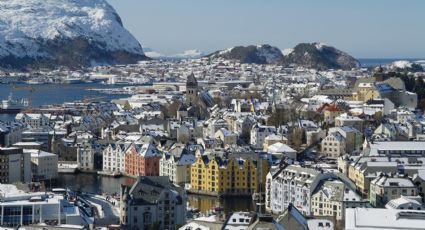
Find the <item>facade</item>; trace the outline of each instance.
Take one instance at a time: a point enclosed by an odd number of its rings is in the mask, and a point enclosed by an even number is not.
[[[83,171],[90,171],[94,169],[94,158],[95,152],[90,143],[85,142],[77,148],[77,160],[78,168]]]
[[[0,146],[6,147],[10,147],[11,146],[15,143],[20,142],[22,139],[22,132],[24,128],[24,125],[20,124],[22,123],[0,123]]]
[[[394,178],[383,175],[371,181],[370,186],[370,192],[369,201],[372,206],[382,208],[391,200],[399,198],[402,196],[414,196],[418,195],[417,189],[413,183],[410,178]]]
[[[38,150],[24,150],[24,152],[29,153],[30,153],[31,157],[32,179],[33,180],[37,181],[42,180],[47,180],[54,179],[58,177],[58,156],[52,153],[42,151]]]
[[[276,133],[276,128],[272,126],[262,126],[257,124],[252,127],[250,137],[250,143],[253,148],[258,149],[263,149],[264,142],[267,136],[271,135]]]
[[[346,144],[345,139],[339,132],[332,132],[322,140],[321,145],[321,151],[322,155],[331,158],[337,158],[342,155],[346,153],[346,149],[345,148]]]
[[[16,148],[15,147],[3,148],[0,147],[0,183],[9,184],[19,182],[26,183],[31,182],[31,157],[30,153],[24,153],[22,149]]]
[[[153,229],[176,229],[176,227],[184,225],[186,221],[186,195],[183,189],[172,184],[166,176],[146,176],[142,177],[139,177],[136,183],[131,187],[124,187],[121,189],[120,210],[120,217],[121,229],[138,229],[142,230]]]
[[[46,194],[45,192],[35,192],[27,193],[18,189],[13,185],[7,185],[1,184],[0,189],[2,191],[8,191],[0,195],[0,226],[19,228],[18,226],[38,224],[42,223],[42,224],[54,222],[58,223],[59,225],[64,224],[86,226],[89,224],[83,218],[78,207],[70,203],[60,195],[50,193]]]
[[[50,122],[49,115],[41,114],[23,113],[19,113],[21,114],[17,114],[15,118],[16,121],[19,121],[31,127],[32,128],[41,128],[45,126],[48,126]]]
[[[187,153],[182,155],[178,156],[171,154],[164,153],[160,161],[160,176],[168,176],[173,183],[180,184],[190,183],[191,169],[192,164],[196,162],[196,158],[195,155]]]
[[[161,155],[155,146],[151,144],[132,143],[125,153],[125,174],[131,176],[159,176],[159,162],[161,158]]]
[[[117,143],[110,144],[107,146],[103,152],[103,172],[108,173],[112,173],[116,174],[120,173],[125,172],[125,152],[130,144],[129,143],[119,142],[115,142]]]
[[[224,128],[220,128],[215,134],[215,138],[221,140],[224,146],[235,145],[237,144],[237,140],[238,138],[237,134],[230,131]]]
[[[321,182],[314,192],[311,197],[311,208],[313,216],[327,217],[331,217],[337,220],[343,220],[344,218],[346,208],[366,207],[368,201],[361,198],[356,192],[345,185],[342,181],[338,180],[327,180]]]
[[[278,214],[283,212],[289,204],[293,204],[303,215],[309,216],[313,215],[312,204],[312,196],[322,181],[332,179],[338,179],[351,189],[354,190],[355,186],[351,181],[342,174],[337,172],[327,172],[320,169],[308,168],[304,168],[300,166],[289,165],[279,169],[276,172],[267,174],[266,193],[266,210],[273,213]]]
[[[244,158],[231,158],[226,160],[219,157],[214,157],[202,156],[197,158],[197,161],[191,166],[191,174],[190,191],[196,193],[221,196],[230,195],[251,195],[255,192],[259,192],[261,188],[265,183],[265,178],[269,169],[269,166],[267,161],[260,158],[256,159]]]

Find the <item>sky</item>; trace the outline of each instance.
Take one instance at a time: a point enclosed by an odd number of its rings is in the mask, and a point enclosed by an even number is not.
[[[296,0],[289,1],[285,0],[107,0],[117,11],[122,19],[124,25],[139,41],[143,47],[147,47],[164,54],[174,54],[191,49],[198,49],[207,53],[240,45],[270,44],[281,49],[290,48],[301,42],[322,42],[342,50],[358,58],[425,58],[425,1],[419,0]]]

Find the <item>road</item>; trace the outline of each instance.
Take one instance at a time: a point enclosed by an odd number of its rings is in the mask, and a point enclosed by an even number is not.
[[[119,213],[118,213],[116,208],[109,202],[101,198],[91,196],[86,198],[87,200],[96,204],[102,207],[103,209],[103,214],[105,214],[101,217],[97,216],[94,223],[97,226],[106,226],[119,223]],[[119,205],[118,203],[115,205]],[[101,212],[101,210],[98,211]]]

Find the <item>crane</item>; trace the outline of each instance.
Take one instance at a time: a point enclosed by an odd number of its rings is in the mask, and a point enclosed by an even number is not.
[[[33,86],[22,86],[16,85],[14,84],[12,88],[14,92],[15,91],[28,91],[28,109],[31,109],[32,107],[32,93],[36,91],[35,90]]]

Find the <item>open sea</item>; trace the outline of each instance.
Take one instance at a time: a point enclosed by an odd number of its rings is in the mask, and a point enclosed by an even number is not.
[[[362,67],[377,67],[375,66],[390,64],[395,61],[404,60],[412,62],[423,60],[425,60],[425,58],[358,58],[357,60],[359,61]]]

